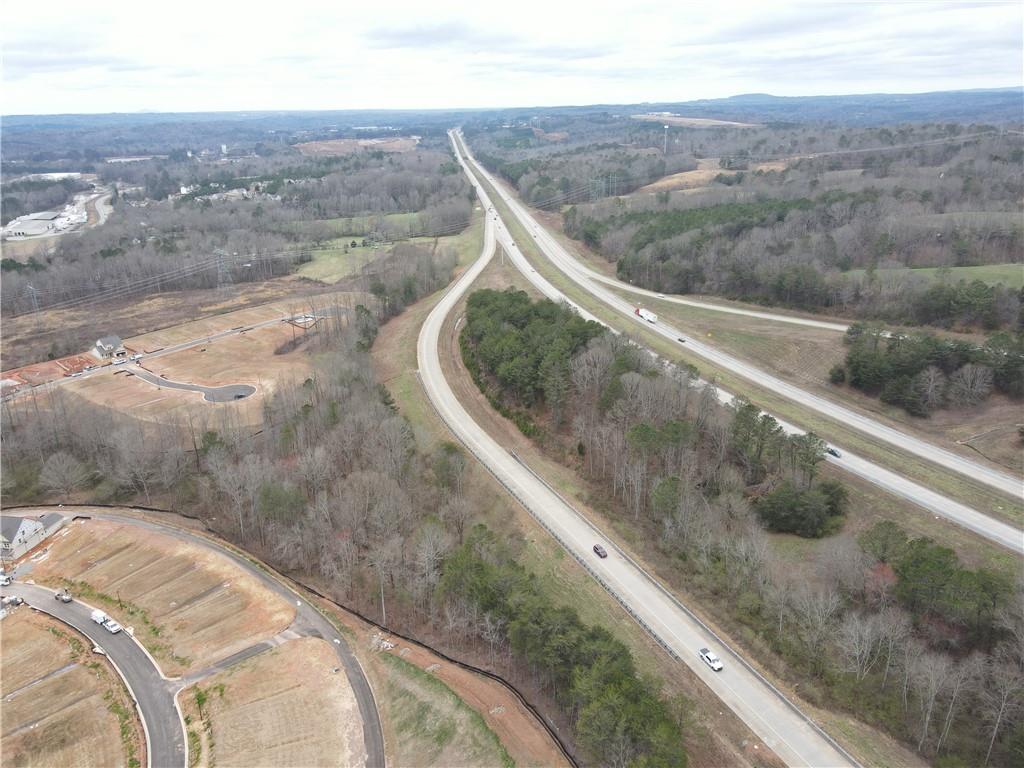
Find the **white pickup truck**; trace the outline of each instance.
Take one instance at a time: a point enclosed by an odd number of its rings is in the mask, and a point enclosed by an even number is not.
[[[122,629],[121,625],[100,610],[94,610],[91,615],[91,619],[111,633],[116,634],[123,630]]]

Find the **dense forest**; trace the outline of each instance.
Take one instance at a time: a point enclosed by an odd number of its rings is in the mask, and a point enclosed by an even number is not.
[[[1009,570],[964,567],[953,551],[925,538],[911,538],[895,523],[882,521],[857,538],[841,532],[849,493],[841,483],[819,476],[825,445],[814,435],[787,436],[775,420],[744,400],[726,408],[685,369],[657,362],[627,339],[593,331],[569,309],[511,291],[479,291],[470,296],[461,338],[466,365],[488,397],[514,416],[518,426],[551,454],[580,470],[595,485],[592,497],[613,499],[602,510],[628,529],[645,556],[661,564],[660,576],[703,598],[702,605],[727,624],[758,639],[765,662],[799,685],[803,694],[822,706],[845,709],[946,765],[1015,764],[1024,748],[1024,616],[1020,576]],[[781,532],[824,538],[810,561],[796,569],[775,546],[770,534]],[[568,387],[550,385],[550,364],[534,341],[571,350]],[[546,402],[550,390],[558,403]]]
[[[255,433],[224,420],[191,421],[184,436],[181,425],[142,423],[96,407],[59,392],[43,402],[5,403],[1,481],[6,503],[63,499],[160,504],[198,514],[213,528],[284,571],[321,583],[337,600],[373,617],[384,618],[379,595],[384,595],[388,625],[510,677],[550,705],[549,713],[577,745],[581,760],[591,764],[661,768],[686,766],[680,713],[686,710],[662,699],[655,684],[638,673],[627,648],[602,627],[586,624],[573,608],[560,606],[516,560],[523,543],[516,536],[496,534],[480,512],[490,506],[485,490],[467,481],[467,459],[459,447],[446,442],[429,455],[418,451],[410,427],[373,376],[368,353],[380,323],[410,301],[448,281],[453,262],[440,263],[424,248],[418,257],[396,254],[397,268],[433,273],[436,280],[421,285],[400,277],[371,291],[379,297],[372,307],[356,306],[353,323],[334,305],[317,306],[314,311],[330,320],[306,340],[317,367],[309,378],[282,383],[264,409],[264,422]]]
[[[620,279],[663,292],[714,294],[735,299],[905,324],[1016,329],[1021,323],[1021,285],[961,276],[956,268],[1023,262],[1024,234],[1020,204],[1024,190],[1022,137],[985,125],[930,124],[863,127],[788,123],[740,127],[663,126],[608,115],[590,120],[539,120],[517,127],[481,126],[465,132],[480,161],[515,185],[526,202],[563,211],[565,232],[616,265]],[[634,190],[692,161],[713,162],[718,169],[678,184],[683,189]],[[915,268],[951,268],[934,276]]]
[[[39,308],[71,306],[91,297],[121,297],[175,289],[216,287],[226,272],[236,284],[286,274],[309,257],[309,250],[340,234],[338,219],[360,215],[377,215],[382,223],[362,235],[379,240],[393,240],[419,234],[453,234],[468,225],[472,206],[471,189],[443,144],[434,149],[426,148],[403,154],[363,151],[339,158],[305,158],[292,149],[230,163],[200,162],[181,153],[169,159],[99,166],[99,177],[119,189],[112,218],[103,226],[55,239],[49,254],[22,262],[5,258],[2,291],[3,312],[15,314]],[[400,224],[388,224],[386,214],[415,213]]]

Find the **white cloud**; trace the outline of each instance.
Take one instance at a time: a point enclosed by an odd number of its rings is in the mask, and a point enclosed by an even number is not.
[[[650,0],[633,4],[593,2],[568,4],[527,0],[511,3],[391,0],[377,4],[296,0],[264,9],[260,4],[186,0],[172,4],[117,0],[96,4],[59,0],[6,23],[2,32],[4,113],[282,109],[425,108],[604,103],[680,100],[756,92],[795,95],[820,93],[897,92],[1020,85],[1024,7],[1018,3],[681,3],[676,0]]]

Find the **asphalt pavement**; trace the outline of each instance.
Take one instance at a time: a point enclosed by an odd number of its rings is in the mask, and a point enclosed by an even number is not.
[[[187,763],[186,741],[182,723],[175,701],[178,686],[174,681],[164,678],[153,661],[135,640],[124,631],[114,635],[91,620],[92,607],[77,600],[64,604],[54,599],[54,591],[43,587],[16,581],[3,589],[3,594],[22,597],[29,606],[53,616],[86,635],[94,645],[103,649],[122,677],[137,703],[145,731],[149,766],[153,768],[183,768]]]
[[[29,604],[70,623],[103,648],[115,663],[138,702],[147,736],[152,768],[180,768],[187,763],[183,725],[174,702],[177,692],[200,677],[231,665],[269,649],[274,641],[256,644],[219,662],[201,675],[192,675],[185,679],[165,679],[153,661],[127,633],[111,634],[90,619],[92,609],[76,600],[68,605],[56,601],[51,590],[17,581],[3,589],[3,593],[22,596]],[[367,758],[364,768],[383,768],[385,764],[383,734],[373,692],[358,661],[339,631],[314,607],[284,584],[246,558],[208,538],[182,528],[114,513],[89,511],[89,517],[136,525],[205,548],[231,560],[273,592],[296,605],[296,615],[288,630],[297,637],[309,636],[321,638],[331,643],[355,695],[363,726],[363,735]]]
[[[953,521],[992,541],[1019,553],[1024,552],[1024,531],[938,493],[842,448],[840,457],[828,455],[826,460],[892,493],[908,500],[935,514]],[[659,334],[676,344],[684,337],[687,349],[705,352],[707,356],[728,358],[747,371],[746,377],[762,385],[768,375],[747,364],[724,355],[659,320],[656,324],[647,323],[635,314],[633,305],[590,279],[573,266],[578,264],[545,230],[533,221],[528,212],[467,154],[467,168],[486,179],[519,218],[527,230],[535,234],[537,243],[560,269],[589,292],[648,330]],[[896,445],[906,447],[913,452],[916,445],[954,463],[977,467],[977,471],[963,468],[966,475],[982,480],[996,478],[998,487],[1012,495],[1021,496],[1021,481],[981,466],[848,410],[775,378],[785,389],[819,402],[820,410],[844,422],[848,413],[856,428],[865,423],[874,425]],[[556,301],[567,301],[586,318],[603,322],[571,300],[531,267],[497,214],[490,214],[488,220],[496,227],[496,237],[513,262],[544,295]],[[806,431],[782,420],[777,420],[787,433],[798,434]],[[734,396],[716,387],[716,394],[721,402],[730,403]],[[801,396],[792,398],[801,403]]]
[[[511,242],[500,218],[493,214],[487,192],[468,173],[486,210],[484,249],[479,259],[465,271],[428,315],[417,342],[420,380],[436,411],[460,441],[543,526],[572,555],[677,659],[688,665],[751,730],[789,766],[856,766],[856,762],[831,740],[808,716],[747,664],[638,564],[474,422],[454,395],[441,370],[437,340],[446,317],[492,258],[497,238]],[[710,647],[723,657],[726,669],[715,674],[696,656],[701,647]],[[600,543],[610,555],[600,560],[591,549]]]
[[[225,385],[212,387],[174,381],[156,375],[142,368],[134,367],[129,372],[150,383],[157,386],[198,392],[204,394],[204,399],[210,402],[229,402],[247,397],[253,394],[257,390],[254,386],[246,384]]]

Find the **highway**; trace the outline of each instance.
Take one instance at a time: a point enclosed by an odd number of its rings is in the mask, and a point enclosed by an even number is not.
[[[426,318],[416,345],[420,380],[437,413],[459,440],[568,552],[574,556],[674,657],[687,664],[753,732],[788,765],[825,767],[857,765],[852,759],[790,701],[719,639],[638,564],[475,423],[456,398],[442,373],[438,348],[439,336],[446,317],[493,257],[496,242],[511,243],[511,237],[499,218],[487,213],[483,248],[480,258],[460,276]],[[697,656],[698,649],[707,646],[724,657],[725,669],[715,674]],[[469,175],[485,208],[490,209],[490,200],[485,189],[476,182],[456,148],[457,156]],[[607,559],[598,559],[591,548],[600,542],[610,554]]]
[[[16,582],[2,589],[5,594],[22,597],[28,605],[51,615],[68,624],[88,637],[93,644],[103,649],[121,676],[137,703],[145,734],[148,765],[152,768],[184,767],[187,763],[185,734],[175,700],[177,686],[163,676],[151,658],[134,639],[124,632],[113,635],[90,619],[93,607],[77,601],[67,604],[55,600],[53,590],[30,584]]]
[[[71,615],[84,621],[84,627],[74,624],[100,645],[115,662],[139,703],[148,744],[152,740],[150,768],[181,767],[186,765],[184,726],[174,703],[175,696],[186,686],[195,682],[202,675],[192,675],[185,679],[165,679],[155,663],[127,633],[112,635],[90,620],[91,609],[77,601],[64,605],[53,599],[51,590],[16,581],[3,592],[21,596],[30,604],[64,618],[58,611],[71,608]],[[76,510],[80,515],[134,525],[202,547],[229,559],[278,595],[296,605],[296,615],[288,629],[299,637],[309,636],[323,639],[331,643],[352,688],[362,721],[364,746],[367,754],[365,768],[385,768],[383,733],[373,691],[358,661],[338,629],[322,614],[292,589],[245,557],[209,538],[179,527],[87,507]],[[217,671],[272,646],[264,643],[218,662],[206,672]],[[59,511],[67,513],[71,510],[66,505],[63,509],[39,508],[39,512]]]
[[[951,499],[892,471],[844,449],[839,457],[826,455],[826,460],[839,468],[850,472],[895,495],[910,501],[935,515],[944,517],[1014,552],[1024,554],[1024,531]],[[531,267],[496,213],[490,213],[488,221],[496,219],[497,238],[512,261],[542,294],[555,301],[566,301],[587,319],[605,323],[571,300]],[[657,332],[675,342],[681,333],[661,323],[654,325],[647,323],[633,313],[632,306],[612,294],[608,294],[626,307],[629,319],[652,331]],[[806,431],[783,420],[776,419],[787,434],[802,434]],[[730,404],[735,396],[715,386],[716,397],[724,404]],[[491,186],[501,192],[501,188],[492,182]],[[701,386],[713,386],[705,382],[700,382]],[[474,171],[480,167],[474,163]]]
[[[856,412],[838,403],[805,391],[758,368],[712,347],[660,321],[655,325],[648,325],[649,329],[677,343],[680,337],[686,339],[687,350],[726,370],[737,374],[775,393],[875,438],[928,460],[945,468],[986,484],[1014,498],[1024,497],[1024,486],[1021,479],[958,455]],[[533,235],[539,248],[551,262],[582,288],[615,310],[641,322],[635,315],[635,306],[601,285],[610,281],[622,289],[633,290],[632,286],[603,276],[600,281],[594,278],[595,272],[579,262],[543,227],[532,216],[523,205],[467,153],[467,158],[474,170],[487,180],[527,231]]]

